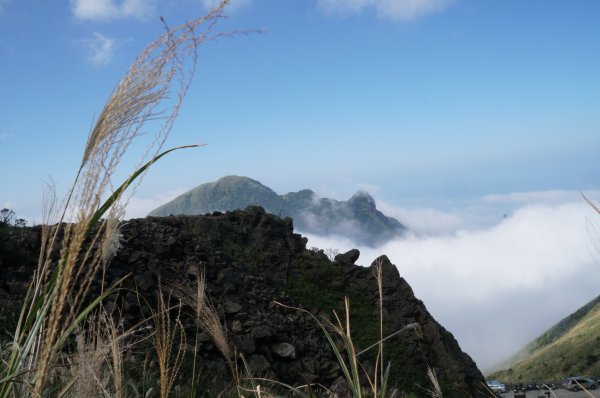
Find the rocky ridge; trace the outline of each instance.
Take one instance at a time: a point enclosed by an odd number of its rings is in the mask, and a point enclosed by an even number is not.
[[[355,250],[337,256],[332,263],[323,252],[306,249],[306,239],[294,232],[291,218],[282,219],[267,213],[260,207],[250,207],[244,210],[200,216],[151,217],[126,221],[122,226],[123,246],[107,270],[106,281],[108,285],[128,273],[127,286],[135,288],[152,303],[155,299],[159,280],[193,286],[200,271],[206,273],[207,293],[227,330],[229,343],[247,359],[252,372],[291,384],[319,383],[344,390],[340,368],[322,332],[308,314],[277,305],[275,301],[305,309],[322,319],[332,319],[332,308],[341,314],[344,295],[350,299],[352,331],[360,350],[378,340],[378,292],[374,274],[375,263],[367,268],[355,265],[360,253]],[[415,298],[411,288],[386,257],[378,258],[383,268],[384,322],[385,335],[404,330],[385,342],[385,360],[391,362],[390,379],[400,390],[422,396],[429,385],[426,374],[428,365],[435,371],[446,397],[482,396],[483,377],[470,357],[462,351],[453,336],[434,320],[421,301]],[[17,296],[23,293],[28,267],[5,260],[0,270],[0,296]],[[107,306],[122,309],[126,324],[133,325],[147,314],[136,295],[130,291],[111,298]],[[219,373],[226,376],[226,366],[215,346],[205,334],[199,336],[198,354]],[[188,337],[195,336],[194,322],[191,316],[183,316]],[[367,369],[373,366],[375,357],[369,352],[360,358]]]

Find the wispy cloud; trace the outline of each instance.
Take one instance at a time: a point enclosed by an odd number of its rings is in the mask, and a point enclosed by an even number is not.
[[[442,11],[450,6],[455,0],[318,0],[319,7],[328,13],[349,14],[359,13],[368,10],[372,10],[376,12],[379,17],[391,20],[397,22],[404,22],[414,20],[430,14]]]
[[[9,136],[8,133],[0,132],[0,142],[5,141],[8,137]]]
[[[590,224],[598,224],[599,217],[581,198],[553,204],[551,198],[569,196],[567,190],[560,194],[554,193],[530,193],[529,198],[535,201],[526,204],[520,203],[507,218],[499,218],[496,224],[478,228],[469,225],[470,215],[456,212],[445,215],[442,211],[421,209],[414,215],[413,224],[419,224],[419,215],[429,224],[438,216],[442,222],[456,227],[455,231],[444,230],[442,235],[410,235],[375,249],[362,247],[359,264],[367,265],[379,255],[386,253],[438,321],[453,333],[465,351],[472,355],[480,367],[486,368],[502,360],[558,321],[574,311],[598,294],[597,284],[600,279],[599,253],[593,247],[598,235],[590,234]],[[309,245],[324,248],[336,248],[343,252],[356,246],[347,240],[309,236]],[[504,198],[514,198],[520,195],[503,195]],[[504,326],[518,324],[517,328]],[[544,197],[547,203],[540,203]],[[493,210],[497,204],[491,204]]]
[[[97,67],[101,67],[109,64],[113,58],[117,45],[116,40],[95,31],[92,38],[81,40],[78,42],[86,49],[88,62]]]
[[[149,212],[170,201],[187,191],[187,189],[177,189],[159,193],[149,197],[134,196],[130,199],[126,209],[126,219],[137,218],[142,218],[147,216]]]
[[[121,18],[133,18],[143,20],[153,15],[157,0],[71,0],[71,9],[74,16],[80,20],[89,20],[94,21],[107,20]]]
[[[250,0],[231,0],[231,2],[229,6],[228,5],[228,10],[231,11],[246,5],[250,3]],[[212,9],[219,5],[221,1],[222,0],[201,0],[201,2],[206,9]]]
[[[2,203],[1,208],[5,208],[12,209],[15,207],[15,203],[11,202],[3,202],[3,205]]]

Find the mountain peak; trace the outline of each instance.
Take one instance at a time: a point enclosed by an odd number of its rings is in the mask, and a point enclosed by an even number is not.
[[[360,205],[364,206],[370,209],[375,209],[376,207],[375,201],[373,197],[367,192],[362,190],[358,190],[348,201],[349,204]]]
[[[375,246],[403,234],[406,229],[400,222],[377,211],[375,201],[367,192],[359,191],[347,201],[341,201],[319,197],[311,190],[307,189],[280,195],[258,181],[245,176],[229,175],[212,182],[203,184],[181,195],[170,202],[152,211],[149,216],[188,215],[197,215],[210,213],[216,211],[227,211],[245,208],[249,206],[261,206],[268,212],[283,217],[291,217],[297,230],[321,236],[336,235],[347,237],[359,244]]]
[[[232,175],[228,175],[218,179],[218,180],[213,183],[218,184],[232,184],[247,183],[259,185],[263,185],[258,181],[253,179],[245,176]]]

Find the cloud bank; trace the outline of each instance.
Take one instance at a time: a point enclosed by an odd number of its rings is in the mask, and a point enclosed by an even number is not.
[[[561,200],[518,202],[518,207],[512,210],[509,216],[485,227],[468,228],[468,215],[456,213],[446,215],[437,209],[419,209],[411,223],[418,223],[419,216],[430,225],[437,216],[445,226],[437,236],[431,227],[428,234],[413,234],[375,249],[362,248],[358,264],[369,265],[379,254],[386,254],[440,323],[453,333],[464,351],[470,354],[482,369],[488,368],[512,354],[529,341],[600,293],[600,265],[596,242],[599,216],[586,204],[574,192],[561,192]],[[324,248],[336,248],[343,252],[354,247],[352,242],[340,239],[309,236],[309,245]],[[519,196],[494,197],[493,212],[498,201],[505,202]],[[484,207],[490,198],[482,198],[480,205]],[[544,197],[532,194],[524,199]],[[546,200],[556,194],[545,196]]]
[[[442,11],[450,6],[455,0],[318,0],[319,7],[328,13],[354,14],[369,10],[375,11],[379,17],[391,20],[397,22],[404,22],[414,20],[425,16],[431,14]]]
[[[71,9],[73,14],[77,19],[85,21],[97,21],[124,18],[131,18],[143,20],[153,15],[157,0],[71,0]]]

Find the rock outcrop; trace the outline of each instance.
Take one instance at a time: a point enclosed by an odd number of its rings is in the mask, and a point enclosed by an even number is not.
[[[121,227],[123,246],[108,267],[105,282],[109,285],[128,273],[127,286],[134,287],[152,303],[161,280],[164,285],[195,286],[198,275],[203,271],[207,282],[207,293],[228,333],[228,343],[244,356],[253,373],[292,384],[319,383],[342,391],[344,386],[341,370],[323,333],[310,314],[278,304],[301,308],[326,321],[334,319],[332,309],[343,318],[343,297],[349,297],[352,332],[359,351],[377,342],[379,335],[378,288],[375,276],[376,262],[382,267],[384,335],[396,334],[385,341],[384,362],[391,363],[390,382],[402,391],[424,396],[430,385],[427,375],[428,366],[434,370],[446,397],[481,397],[483,377],[470,357],[462,351],[453,336],[437,323],[388,259],[383,255],[368,268],[355,265],[359,255],[357,250],[341,254],[332,263],[322,251],[306,250],[306,239],[293,232],[292,220],[278,218],[255,206],[244,210],[200,216],[151,217],[126,221]],[[130,290],[112,298],[108,305],[122,310],[126,324],[134,324],[144,317],[147,310],[140,307],[140,300]],[[23,277],[17,283],[11,279],[25,271],[23,267],[5,260],[0,278],[0,291],[17,296],[23,292]],[[215,363],[226,373],[219,351],[206,335],[199,335],[198,353],[206,363]],[[374,369],[376,348],[358,357],[367,369]],[[189,338],[196,336],[192,315],[182,318]]]

